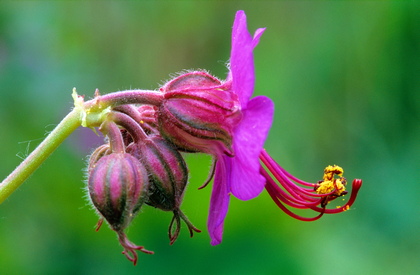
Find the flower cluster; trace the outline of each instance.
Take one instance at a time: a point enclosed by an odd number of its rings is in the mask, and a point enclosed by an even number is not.
[[[348,193],[342,167],[328,166],[321,181],[314,183],[307,183],[293,176],[272,159],[263,148],[264,143],[272,123],[274,108],[273,102],[265,96],[252,97],[255,80],[253,58],[253,51],[265,29],[258,29],[252,37],[247,29],[244,11],[238,11],[233,25],[232,44],[228,77],[224,80],[220,80],[205,71],[191,71],[176,77],[152,93],[131,91],[126,91],[100,96],[98,92],[85,115],[84,122],[87,126],[99,126],[99,130],[106,136],[106,143],[98,147],[91,155],[88,166],[88,192],[92,203],[101,217],[98,226],[105,220],[116,233],[128,259],[135,264],[137,260],[137,250],[147,253],[154,253],[128,241],[124,231],[144,204],[173,213],[168,232],[171,245],[179,235],[182,219],[186,224],[192,237],[194,232],[200,232],[187,218],[180,208],[186,186],[188,182],[188,169],[182,153],[205,153],[213,156],[213,165],[208,179],[200,188],[205,187],[214,178],[207,225],[212,245],[217,245],[222,241],[223,229],[231,195],[243,200],[255,198],[265,189],[279,208],[289,215],[299,220],[308,221],[319,219],[322,215],[347,211],[354,202],[363,181],[354,179],[350,199],[345,205],[334,209],[326,209],[329,202]],[[315,217],[308,218],[297,215],[290,208],[313,210],[317,213]],[[93,116],[94,110],[101,110],[100,116]],[[75,100],[83,100],[75,96]]]
[[[207,226],[212,245],[218,245],[222,240],[225,220],[231,195],[243,200],[255,198],[265,189],[278,207],[293,218],[304,221],[314,221],[326,214],[340,213],[348,210],[353,204],[362,185],[362,180],[356,178],[352,183],[352,190],[348,202],[333,209],[327,207],[331,201],[348,194],[342,168],[336,165],[326,167],[322,179],[314,183],[305,182],[287,172],[262,148],[272,124],[274,109],[273,101],[264,96],[252,97],[255,79],[253,53],[265,29],[260,27],[253,35],[248,33],[245,12],[237,11],[232,32],[232,44],[227,77],[223,81],[204,71],[191,71],[174,78],[155,91],[130,90],[101,95],[96,90],[95,98],[87,102],[73,90],[74,108],[30,155],[0,184],[0,204],[25,181],[71,132],[80,126],[100,129],[106,138],[104,143],[93,151],[88,162],[87,192],[93,206],[100,217],[97,231],[105,220],[117,235],[126,257],[135,264],[138,258],[137,250],[148,254],[154,253],[131,242],[124,232],[145,204],[164,211],[171,211],[173,216],[168,229],[170,244],[174,243],[180,234],[181,220],[187,225],[191,238],[194,232],[200,232],[180,209],[188,181],[189,172],[182,154],[191,153],[204,153],[212,156],[213,162],[208,178],[199,189],[204,188],[213,180]],[[311,217],[301,216],[293,209],[310,209],[316,213]]]

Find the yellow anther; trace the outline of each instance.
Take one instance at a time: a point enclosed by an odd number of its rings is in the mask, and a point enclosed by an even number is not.
[[[333,182],[331,181],[324,181],[318,184],[320,185],[316,188],[316,192],[319,194],[324,194],[332,192],[334,189],[335,188]]]
[[[337,179],[336,179],[332,181],[324,181],[318,184],[320,185],[316,188],[316,192],[319,194],[326,194],[336,190],[333,194],[339,196],[345,191],[345,187],[341,180]]]
[[[341,177],[343,175],[344,171],[342,168],[336,165],[331,166],[331,164],[324,169],[324,175],[323,177],[324,181],[327,180],[332,180],[335,174]]]
[[[326,194],[330,193],[334,191],[333,195],[337,196],[341,196],[345,189],[346,180],[342,177],[343,173],[344,172],[342,168],[336,165],[331,166],[331,165],[324,169],[324,172],[323,181],[319,182],[316,186],[315,191],[319,194]],[[336,175],[340,177],[339,179],[335,179],[333,175]]]

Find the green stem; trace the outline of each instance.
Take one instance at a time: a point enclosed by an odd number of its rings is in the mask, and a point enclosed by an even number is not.
[[[80,115],[81,117],[81,109],[76,108],[68,114],[46,138],[3,182],[0,183],[0,204],[18,188],[52,153],[73,131],[81,125]]]
[[[119,105],[130,104],[146,104],[157,105],[161,104],[164,98],[163,93],[159,91],[133,90],[122,91],[100,96],[98,91],[93,100],[84,102],[83,97],[78,95],[75,89],[73,89],[73,98],[75,107],[57,126],[35,150],[0,184],[0,204],[16,190],[51,154],[74,130],[80,126],[89,127],[99,127],[106,118],[111,108]]]

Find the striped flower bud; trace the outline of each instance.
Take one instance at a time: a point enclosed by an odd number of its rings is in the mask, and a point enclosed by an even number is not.
[[[150,183],[149,188],[149,192],[146,203],[150,205],[165,211],[173,211],[174,217],[169,228],[169,236],[171,244],[175,241],[179,234],[180,228],[180,219],[182,218],[187,224],[189,228],[191,237],[193,235],[192,231],[201,232],[193,226],[179,209],[182,199],[184,191],[188,181],[188,172],[186,164],[182,156],[173,145],[158,135],[152,135],[141,142],[133,144],[127,148],[127,152],[139,159],[146,169],[148,173]],[[176,227],[173,231],[174,221],[176,221]]]
[[[166,211],[171,211],[175,208],[179,207],[188,179],[188,172],[186,164],[181,154],[169,143],[161,137],[156,135],[157,136],[152,136],[140,143],[137,143],[127,148],[127,151],[137,158],[145,167],[149,175],[150,184],[149,189],[149,195],[146,201],[149,204]]]
[[[160,106],[158,112],[158,119],[159,129],[162,135],[182,150],[192,152],[202,152],[211,154],[222,151],[229,155],[233,155],[232,144],[232,135],[234,129],[241,119],[241,106],[237,95],[231,91],[229,84],[226,85],[216,78],[205,72],[199,71],[194,71],[182,75],[172,80],[166,84],[160,89],[164,94],[164,100]]]
[[[130,261],[136,264],[137,258],[136,249],[146,253],[153,253],[140,246],[136,246],[127,239],[123,230],[128,226],[139,210],[144,202],[147,194],[148,182],[148,178],[147,173],[143,165],[134,157],[126,153],[111,153],[100,158],[91,169],[89,172],[88,185],[88,190],[92,203],[99,213],[109,224],[112,230],[116,231],[118,235],[120,243],[124,248],[124,253]]]

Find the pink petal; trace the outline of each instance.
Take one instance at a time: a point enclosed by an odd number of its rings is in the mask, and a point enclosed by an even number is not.
[[[247,27],[246,16],[243,11],[238,11],[235,17],[232,34],[232,46],[230,60],[230,74],[228,78],[231,78],[233,82],[233,90],[239,97],[242,107],[246,108],[247,103],[253,92],[255,79],[254,68],[253,51],[254,47],[258,44],[259,40],[265,29],[261,28],[256,31],[253,38],[249,33]]]
[[[208,221],[207,224],[208,229],[211,240],[211,245],[218,245],[222,240],[223,231],[224,225],[224,220],[226,216],[228,209],[230,197],[228,185],[229,179],[229,164],[225,162],[226,156],[221,156],[217,161],[215,175],[210,204]]]
[[[249,101],[247,110],[246,108],[243,119],[234,134],[234,147],[235,157],[229,159],[231,168],[230,173],[230,186],[232,194],[236,197],[242,200],[246,200],[251,199],[259,195],[263,189],[265,184],[265,180],[260,174],[260,167],[259,156],[272,123],[274,110],[274,104],[270,99],[264,96],[258,96]]]

